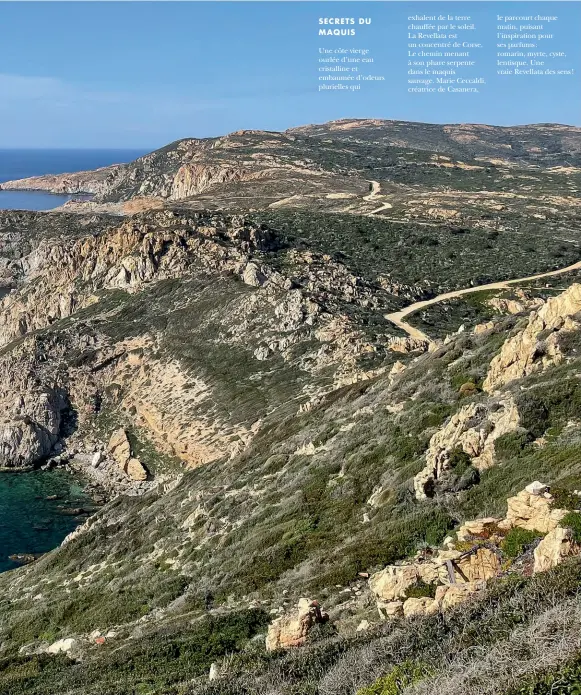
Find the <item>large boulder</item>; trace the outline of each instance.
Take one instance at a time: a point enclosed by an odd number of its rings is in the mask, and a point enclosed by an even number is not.
[[[462,603],[480,591],[485,588],[485,582],[480,581],[463,583],[441,586],[436,589],[436,593],[435,600],[438,604],[441,611],[447,610],[457,605]]]
[[[508,509],[506,519],[499,524],[506,529],[517,527],[546,534],[555,529],[563,517],[567,514],[567,510],[552,508],[554,498],[541,483],[535,482],[514,496],[507,500]]]
[[[407,589],[416,584],[420,578],[416,565],[396,565],[388,566],[384,569],[372,575],[369,580],[369,585],[371,590],[380,601],[389,603],[405,597]]]
[[[148,474],[145,468],[138,459],[131,457],[127,462],[124,471],[133,481],[143,481],[147,480]]]
[[[409,617],[417,615],[431,615],[437,613],[439,610],[439,604],[434,598],[428,597],[424,597],[414,598],[412,597],[407,599],[403,605],[403,613],[404,617]]]
[[[74,649],[78,646],[78,641],[73,638],[64,638],[59,640],[58,640],[46,648],[46,652],[50,654],[56,654],[67,653]]]
[[[487,547],[482,547],[477,550],[466,555],[456,560],[455,564],[457,571],[456,575],[457,581],[471,583],[481,580],[486,581],[495,577],[500,573],[501,567],[500,559],[497,553]]]
[[[266,650],[271,651],[279,649],[287,649],[302,646],[307,641],[309,633],[317,623],[325,623],[328,619],[328,615],[322,612],[317,601],[306,598],[300,598],[296,610],[293,614],[282,616],[273,621],[269,627],[266,639]]]
[[[131,445],[125,430],[122,428],[115,431],[110,438],[108,445],[108,449],[109,453],[126,475],[134,481],[142,481],[146,480],[148,476],[147,471],[140,461],[132,455]]]
[[[579,555],[581,551],[579,544],[574,541],[571,529],[558,526],[549,532],[536,548],[534,552],[534,564],[533,571],[536,573],[548,570],[558,565],[567,557]]]
[[[475,538],[482,539],[488,539],[494,537],[498,531],[498,525],[501,520],[494,517],[487,517],[468,521],[461,525],[457,532],[457,539],[462,542],[471,540]]]
[[[379,598],[376,603],[377,608],[380,618],[385,619],[394,618],[403,616],[403,607],[404,603],[402,600],[390,601],[383,601]]]
[[[123,469],[131,457],[131,446],[126,431],[122,428],[120,428],[111,435],[108,445],[108,452],[119,465]]]

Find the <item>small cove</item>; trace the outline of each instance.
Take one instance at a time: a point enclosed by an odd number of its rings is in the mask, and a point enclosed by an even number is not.
[[[12,569],[20,565],[8,557],[17,554],[30,554],[35,555],[47,552],[58,546],[67,535],[86,519],[86,515],[73,513],[81,509],[93,509],[93,503],[84,491],[79,481],[66,471],[57,469],[50,471],[37,470],[27,471],[16,471],[4,470],[0,471],[0,572]]]
[[[42,211],[50,210],[60,206],[73,198],[78,198],[83,196],[64,195],[47,193],[42,191],[24,191],[0,190],[0,210],[19,210]]]

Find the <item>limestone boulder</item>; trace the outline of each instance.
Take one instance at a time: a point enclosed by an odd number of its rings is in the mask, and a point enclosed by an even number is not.
[[[404,602],[401,600],[391,601],[387,601],[377,600],[377,608],[380,618],[384,619],[395,618],[403,616],[403,608]]]
[[[63,638],[51,644],[45,651],[50,654],[54,654],[67,653],[74,649],[78,646],[78,641],[73,638]]]
[[[458,581],[469,583],[489,580],[497,576],[501,570],[501,564],[499,556],[492,550],[485,547],[481,547],[476,551],[458,559],[455,563],[457,570],[456,575]]]
[[[461,583],[448,585],[437,587],[435,599],[441,611],[447,610],[464,602],[480,591],[485,588],[485,582],[481,581],[475,581],[477,582]]]
[[[143,481],[147,479],[148,475],[147,470],[139,460],[132,456],[131,446],[126,431],[121,428],[113,433],[108,444],[108,450],[110,455],[117,463],[123,472],[133,481]]]
[[[147,480],[148,474],[145,468],[137,458],[130,458],[125,466],[124,471],[133,481],[143,481]]]
[[[437,601],[430,597],[420,597],[418,598],[408,598],[403,605],[403,613],[404,617],[409,617],[417,615],[431,615],[437,613],[439,610],[439,605]]]
[[[474,538],[486,539],[490,538],[496,534],[500,520],[500,519],[493,517],[484,518],[468,521],[461,525],[457,533],[457,539],[462,542],[470,540]]]
[[[553,509],[551,505],[555,499],[547,492],[543,492],[548,488],[538,488],[532,493],[533,487],[529,486],[507,501],[508,509],[505,521],[500,525],[505,528],[519,527],[529,530],[546,534],[555,529],[563,517],[567,514],[567,510],[561,509]]]
[[[416,584],[420,578],[416,565],[396,565],[388,566],[384,569],[372,575],[369,580],[369,585],[372,592],[378,599],[384,602],[393,602],[405,597],[407,589]]]
[[[542,572],[550,569],[558,565],[567,557],[579,555],[581,551],[579,544],[574,541],[571,529],[558,526],[549,532],[541,541],[534,551],[534,565],[533,569],[534,573]]]
[[[117,430],[112,434],[108,444],[108,450],[113,459],[119,464],[120,468],[124,469],[131,457],[131,446],[126,431],[122,428]]]
[[[301,646],[306,643],[309,633],[317,623],[325,623],[328,619],[328,615],[322,612],[317,601],[306,598],[301,598],[298,603],[296,611],[292,614],[282,616],[273,621],[269,627],[266,639],[266,649],[271,652],[280,649],[287,649]]]

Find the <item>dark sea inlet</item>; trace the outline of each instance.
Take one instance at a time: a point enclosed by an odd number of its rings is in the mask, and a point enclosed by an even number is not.
[[[146,150],[100,149],[43,149],[39,150],[25,149],[0,149],[0,184],[6,181],[48,174],[72,173],[107,166],[113,164],[129,162],[146,153]],[[0,209],[49,210],[61,205],[75,196],[52,194],[40,191],[0,191]]]

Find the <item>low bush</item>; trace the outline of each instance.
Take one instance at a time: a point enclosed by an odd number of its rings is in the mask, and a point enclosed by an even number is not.
[[[427,668],[421,664],[407,661],[399,665],[395,666],[390,673],[376,681],[373,685],[363,688],[358,691],[357,695],[400,695],[406,687],[422,679],[427,673]]]
[[[421,598],[426,597],[431,598],[435,598],[436,588],[436,584],[429,584],[424,582],[420,580],[418,583],[409,587],[408,588],[405,593],[405,598]]]
[[[530,545],[543,535],[539,532],[525,529],[519,527],[515,527],[509,531],[501,543],[501,548],[504,554],[509,558],[513,559],[521,555],[529,545]]]
[[[518,430],[503,435],[497,438],[494,443],[495,453],[500,461],[507,461],[519,457],[529,447],[533,440],[531,433],[525,430]]]
[[[569,528],[572,530],[573,538],[577,543],[581,543],[581,513],[574,511],[569,511],[566,515],[560,522],[563,527]]]

